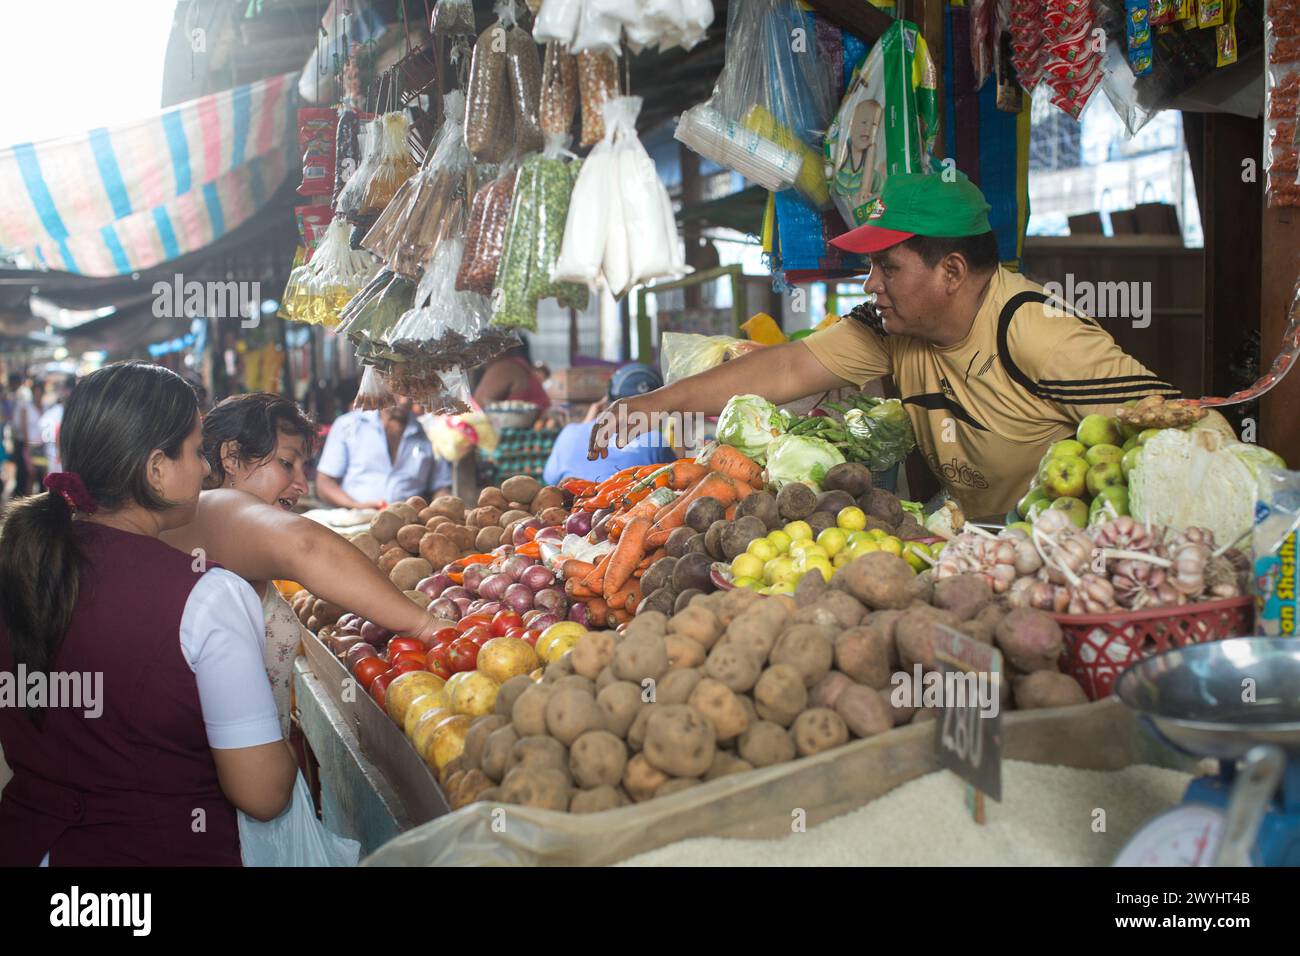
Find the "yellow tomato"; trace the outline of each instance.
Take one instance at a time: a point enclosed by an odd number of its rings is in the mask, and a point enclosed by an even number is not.
[[[751,541],[747,548],[746,553],[764,562],[777,557],[780,552],[778,548],[764,537],[760,537]]]
[[[887,552],[896,556],[901,556],[902,552],[902,541],[896,537],[890,536],[881,540],[879,543],[880,550]]]

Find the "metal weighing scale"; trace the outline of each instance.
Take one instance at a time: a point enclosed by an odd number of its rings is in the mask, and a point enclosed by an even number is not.
[[[1152,820],[1137,832],[1115,860],[1115,866],[1300,866],[1300,639],[1251,637],[1196,644],[1150,657],[1126,671],[1115,684],[1115,693],[1156,736],[1187,755],[1219,759],[1220,773],[1192,781],[1180,805]]]

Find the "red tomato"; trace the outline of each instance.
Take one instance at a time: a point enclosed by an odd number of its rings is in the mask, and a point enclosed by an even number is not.
[[[406,660],[413,660],[418,662],[423,666],[427,652],[423,650],[417,651],[406,650],[399,653],[394,657],[390,659],[390,665],[394,665]]]
[[[374,679],[370,686],[369,691],[372,697],[378,704],[382,710],[385,706],[385,697],[387,688],[396,677],[401,675],[391,668]]]
[[[461,638],[454,642],[450,647],[448,654],[450,668],[453,673],[476,670],[479,646],[469,639]]]
[[[482,625],[476,625],[466,630],[461,636],[462,640],[467,639],[471,640],[479,646],[496,636],[489,625],[484,624]]]
[[[492,620],[491,615],[479,614],[465,616],[457,623],[456,628],[458,632],[462,634],[472,627],[480,625],[490,625]]]
[[[394,661],[400,653],[407,651],[412,651],[423,652],[424,648],[422,643],[416,638],[404,637],[394,637],[387,643],[387,656],[390,661]]]
[[[521,639],[525,640],[529,645],[535,647],[538,640],[542,633],[540,629],[528,629],[521,635]]]
[[[426,664],[433,671],[435,663],[439,665],[444,669],[450,672],[449,653],[450,644],[439,644],[430,649],[426,655]]]
[[[368,657],[360,659],[354,670],[354,675],[361,687],[368,691],[373,681],[387,670],[389,665],[379,657]]]
[[[513,639],[522,639],[527,632],[527,628],[520,626],[516,626],[509,628],[503,636]]]
[[[445,681],[450,679],[452,672],[448,664],[443,661],[430,657],[427,662],[427,670]]]
[[[491,620],[491,629],[494,636],[507,636],[507,632],[514,627],[522,626],[522,620],[518,613],[511,609],[506,609],[498,612]]]
[[[432,645],[436,646],[440,644],[449,644],[460,636],[460,631],[454,626],[449,626],[436,630],[432,636]]]
[[[390,670],[398,675],[407,673],[413,671],[423,671],[428,669],[422,655],[413,655],[407,656],[403,655],[403,659],[394,663]]]

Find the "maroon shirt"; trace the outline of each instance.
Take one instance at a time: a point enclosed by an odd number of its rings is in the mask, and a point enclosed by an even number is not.
[[[52,866],[170,865],[241,865],[236,812],[221,791],[202,716],[196,680],[180,648],[180,627],[186,601],[201,575],[192,569],[192,558],[153,538],[78,522],[84,561],[72,624],[52,664],[54,672],[102,672],[101,716],[87,719],[84,708],[48,708],[38,729],[25,708],[0,708],[0,742],[14,774],[0,801],[0,866],[38,866],[47,851]],[[15,672],[9,633],[0,622],[0,670]]]

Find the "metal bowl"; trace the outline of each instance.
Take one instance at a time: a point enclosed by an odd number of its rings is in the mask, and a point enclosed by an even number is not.
[[[1146,718],[1173,746],[1193,755],[1238,760],[1255,744],[1277,744],[1293,758],[1300,757],[1300,639],[1247,637],[1191,645],[1147,658],[1124,672],[1113,687],[1120,700]]]

